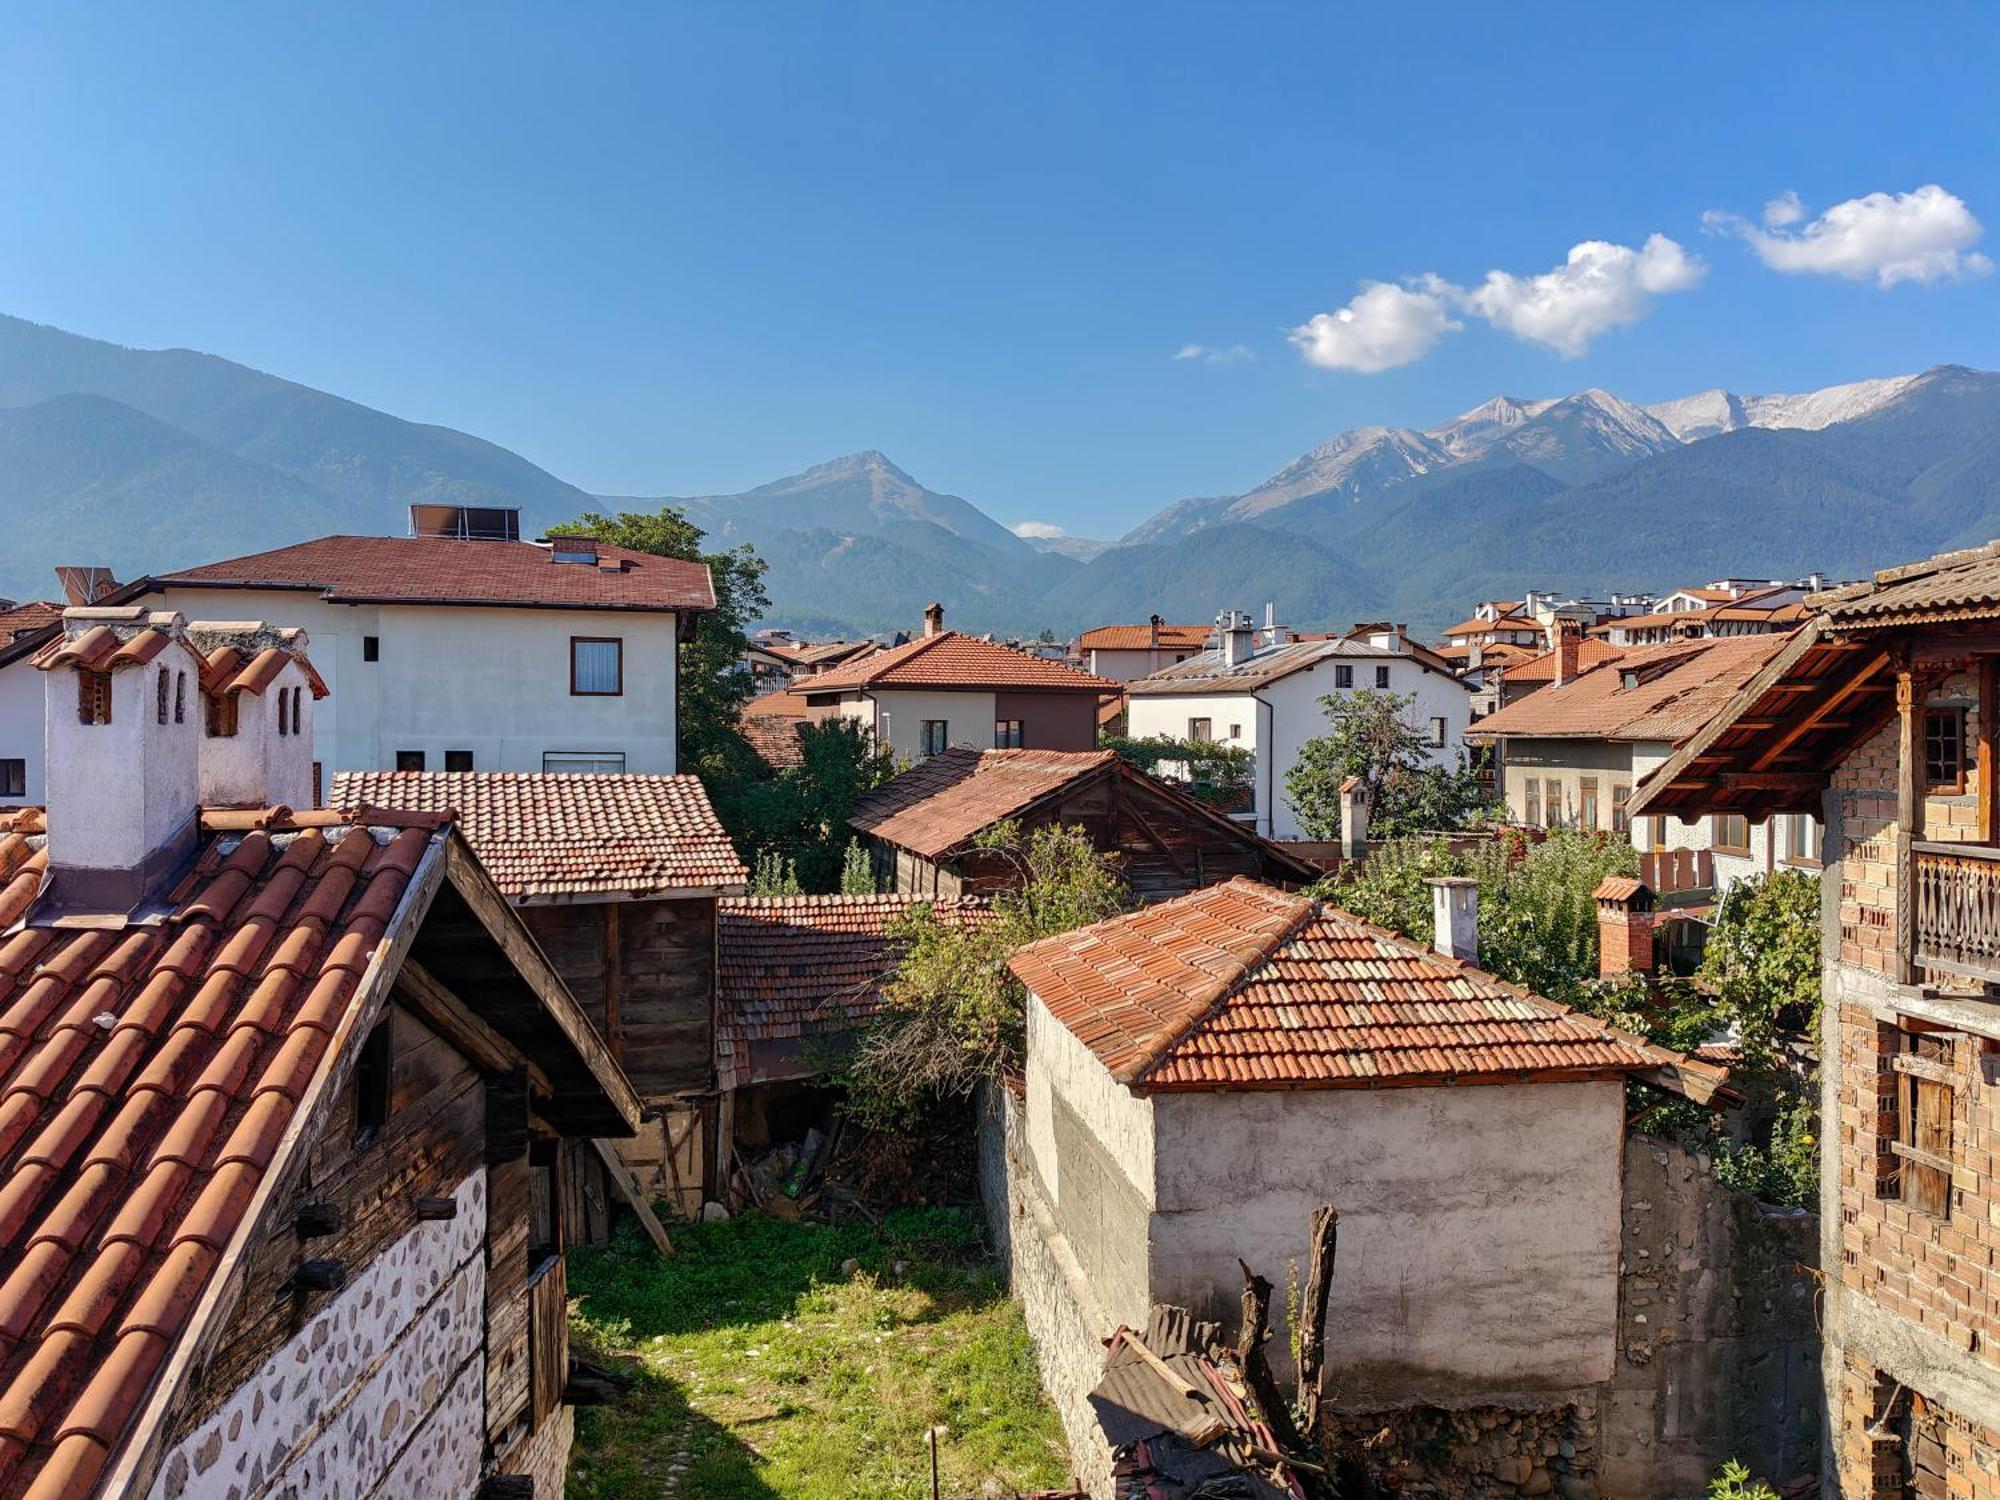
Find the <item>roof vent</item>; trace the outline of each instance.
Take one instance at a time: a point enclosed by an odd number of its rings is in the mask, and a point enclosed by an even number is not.
[[[553,535],[547,539],[551,547],[551,560],[556,563],[563,563],[596,566],[599,562],[598,544],[595,538],[573,535]]]
[[[411,504],[410,509],[410,536],[485,541],[520,541],[520,509],[513,507],[480,507],[440,504]]]

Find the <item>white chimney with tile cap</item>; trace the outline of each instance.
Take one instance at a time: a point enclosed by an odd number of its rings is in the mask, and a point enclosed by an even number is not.
[[[1255,632],[1250,618],[1244,611],[1226,610],[1217,615],[1217,630],[1221,659],[1224,666],[1233,668],[1249,660],[1255,652]]]
[[[1477,901],[1477,880],[1464,877],[1432,877],[1425,882],[1433,889],[1434,933],[1434,950],[1442,955],[1470,963],[1478,961]]]
[[[197,834],[201,708],[199,685],[201,662],[186,639],[184,619],[176,612],[85,605],[64,610],[63,635],[40,650],[32,663],[45,674],[46,805],[52,906],[60,910],[129,913],[192,850]]]
[[[206,807],[313,807],[313,714],[315,701],[328,695],[326,687],[309,663],[305,630],[252,621],[200,621],[186,626],[187,639],[203,662],[199,800]]]

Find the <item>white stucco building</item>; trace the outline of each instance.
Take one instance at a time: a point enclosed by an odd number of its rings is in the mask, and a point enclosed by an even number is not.
[[[1360,691],[1388,692],[1414,699],[1405,716],[1423,735],[1434,763],[1456,763],[1471,716],[1472,689],[1434,658],[1428,661],[1397,631],[1387,629],[1355,638],[1259,645],[1247,617],[1236,613],[1221,632],[1221,645],[1190,656],[1185,662],[1126,684],[1128,733],[1135,738],[1207,739],[1253,752],[1252,791],[1256,832],[1279,840],[1306,837],[1284,784],[1305,743],[1329,730],[1323,697]]]
[[[336,536],[144,580],[124,592],[194,619],[253,619],[305,628],[330,697],[319,708],[320,787],[339,770],[517,771],[671,773],[677,769],[677,646],[715,602],[706,566],[571,537],[536,543],[434,536],[389,537]]]
[[[1155,614],[1145,625],[1111,625],[1095,627],[1083,632],[1076,643],[1088,670],[1097,675],[1121,682],[1147,676],[1182,662],[1206,648],[1214,635],[1213,625],[1168,624]]]

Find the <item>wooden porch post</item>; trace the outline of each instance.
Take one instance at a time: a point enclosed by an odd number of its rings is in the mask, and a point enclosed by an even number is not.
[[[1979,659],[1977,713],[1978,717],[1979,841],[1990,846],[1994,841],[1996,793],[1995,776],[1996,729],[1995,720],[1996,663],[2000,659],[1987,654]]]
[[[1896,946],[1898,980],[1905,985],[1914,985],[1919,980],[1915,952],[1917,900],[1913,844],[1923,836],[1924,809],[1923,786],[1923,715],[1916,699],[1916,684],[1907,660],[1898,663],[1896,681],[1896,704],[1899,720],[1897,790],[1896,884]]]

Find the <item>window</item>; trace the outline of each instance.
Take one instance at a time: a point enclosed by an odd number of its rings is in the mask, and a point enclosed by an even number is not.
[[[1391,684],[1390,666],[1383,664],[1375,667],[1375,688],[1380,689],[1388,689]]]
[[[379,661],[380,649],[379,637],[371,635],[362,637],[362,655],[365,662],[373,663]]]
[[[1204,742],[1213,741],[1212,720],[1208,718],[1189,718],[1187,736],[1190,741]]]
[[[938,720],[922,720],[920,731],[921,753],[927,756],[939,754],[948,747],[948,721]]]
[[[623,752],[545,752],[543,759],[543,772],[548,773],[575,774],[623,774],[625,770],[625,756]]]
[[[1584,777],[1579,779],[1579,826],[1583,831],[1594,832],[1598,830],[1598,780],[1594,777]]]
[[[156,681],[156,723],[163,725],[169,723],[170,683],[170,672],[168,668],[162,667],[157,670]]]
[[[1338,664],[1335,668],[1335,688],[1353,688],[1353,668],[1351,664]]]
[[[77,677],[79,696],[79,721],[86,725],[101,725],[111,723],[112,697],[112,682],[109,672],[78,670]]]
[[[1432,748],[1443,748],[1447,745],[1448,733],[1447,718],[1439,716],[1431,718],[1429,744]]]
[[[354,1087],[355,1110],[354,1143],[358,1148],[369,1144],[387,1122],[390,1108],[392,1049],[392,1027],[390,1018],[384,1018],[370,1033],[363,1045],[356,1067]]]
[[[1232,740],[1240,740],[1242,737],[1242,728],[1240,724],[1232,723],[1229,728],[1229,738]]]
[[[1617,784],[1612,787],[1612,832],[1617,833],[1628,833],[1632,832],[1629,808],[1631,789],[1629,785]]]
[[[1895,1083],[1895,1112],[1885,1160],[1878,1164],[1878,1195],[1898,1198],[1913,1209],[1941,1218],[1949,1218],[1953,1156],[1955,1049],[1951,1036],[1884,1025],[1878,1027],[1879,1044],[1885,1042]]]
[[[463,773],[474,771],[474,753],[470,750],[446,750],[445,755],[445,768],[446,772]]]
[[[1933,707],[1925,710],[1924,743],[1926,786],[1927,791],[1955,795],[1965,792],[1966,746],[1966,710],[1962,707]]]
[[[175,677],[173,713],[174,722],[178,724],[185,722],[186,677],[185,671],[177,671]]]
[[[426,770],[426,753],[421,750],[398,750],[395,757],[395,769],[400,772],[420,772]]]
[[[1529,827],[1540,827],[1542,823],[1541,783],[1539,778],[1527,778],[1524,782],[1524,824]]]
[[[1747,855],[1749,847],[1748,818],[1740,814],[1715,814],[1712,820],[1711,842],[1715,851]]]
[[[622,640],[617,638],[594,638],[572,637],[571,642],[571,694],[577,696],[622,696]]]
[[[994,740],[994,747],[999,749],[1014,748],[1023,748],[1024,742],[1023,721],[1018,719],[995,721]]]
[[[26,798],[26,762],[24,758],[0,758],[0,797]]]
[[[1817,865],[1821,862],[1821,833],[1818,821],[1811,814],[1786,814],[1782,820],[1783,858],[1788,864]]]

